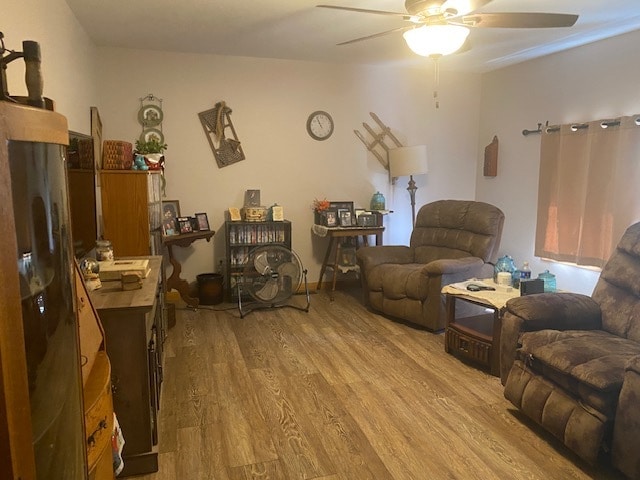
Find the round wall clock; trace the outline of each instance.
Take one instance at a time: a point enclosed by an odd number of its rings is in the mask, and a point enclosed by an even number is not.
[[[309,115],[306,126],[309,134],[314,140],[325,140],[332,135],[334,128],[333,120],[330,114],[324,111],[315,111]]]

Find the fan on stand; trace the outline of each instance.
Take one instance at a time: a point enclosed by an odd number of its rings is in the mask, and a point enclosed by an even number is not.
[[[289,307],[308,312],[310,301],[306,275],[307,271],[303,268],[299,257],[291,250],[279,245],[267,245],[255,248],[251,251],[242,275],[238,282],[238,306],[241,318],[255,309],[266,308]],[[297,292],[304,280],[306,306],[302,307],[287,302],[293,294]],[[242,298],[243,293],[247,293],[255,301],[249,310],[243,309]]]

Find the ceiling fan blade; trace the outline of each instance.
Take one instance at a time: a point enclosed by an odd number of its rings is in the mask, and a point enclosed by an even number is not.
[[[466,26],[482,28],[546,28],[569,27],[574,25],[578,19],[578,15],[570,14],[566,14],[522,12],[523,13],[480,13],[462,16],[461,23]],[[456,19],[452,18],[450,23],[456,23]]]
[[[394,12],[366,9],[359,8],[328,5],[320,4],[322,5],[316,5],[316,7],[332,9],[351,11],[362,13],[366,13],[382,15],[393,16],[397,16],[401,17],[405,20],[411,20],[412,16],[405,13]]]
[[[339,45],[345,45],[353,43],[378,37],[387,35],[389,34],[406,30],[413,27],[409,26],[407,27],[400,27],[387,31],[363,37],[358,38],[343,42],[336,44]]]

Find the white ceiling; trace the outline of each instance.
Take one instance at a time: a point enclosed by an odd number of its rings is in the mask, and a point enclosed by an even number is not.
[[[407,24],[396,17],[314,8],[319,3],[388,11],[405,12],[403,0],[137,0],[65,0],[97,45],[155,50],[344,63],[398,65],[417,65],[429,60],[411,53],[400,32],[344,46],[335,46],[340,42],[392,29]],[[640,0],[494,0],[478,12],[546,12],[579,14],[579,19],[573,27],[554,29],[473,29],[470,35],[471,51],[442,58],[442,69],[473,72],[483,72],[605,38],[640,29]]]

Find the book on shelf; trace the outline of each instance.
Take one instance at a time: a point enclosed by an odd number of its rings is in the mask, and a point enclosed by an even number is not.
[[[122,274],[131,273],[136,273],[142,278],[146,278],[150,272],[149,261],[148,259],[125,259],[121,260],[101,261],[99,262],[99,277],[101,281],[121,280]]]

